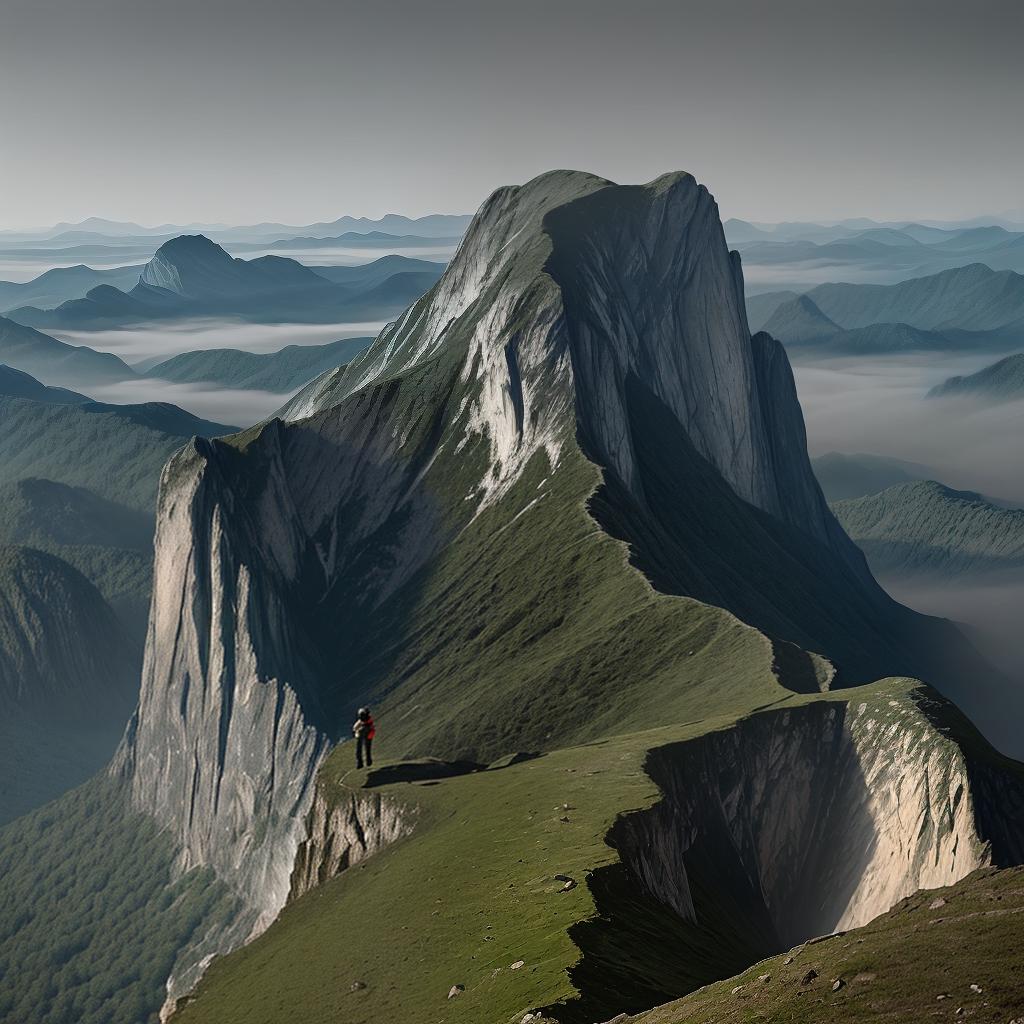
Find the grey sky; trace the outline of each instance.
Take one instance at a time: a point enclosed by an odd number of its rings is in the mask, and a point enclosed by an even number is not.
[[[491,189],[555,166],[581,167],[621,181],[644,181],[668,169],[690,169],[715,192],[724,214],[766,220],[847,216],[957,218],[1024,207],[1023,5],[1016,0],[853,0],[723,0],[701,3],[642,0],[360,0],[0,0],[0,227],[22,227],[95,215],[148,222],[275,220],[300,223],[350,214],[472,211]]]

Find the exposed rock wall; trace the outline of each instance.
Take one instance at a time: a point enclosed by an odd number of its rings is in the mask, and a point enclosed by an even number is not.
[[[759,933],[765,956],[815,935],[861,926],[915,890],[949,885],[982,866],[1013,863],[1021,856],[1024,824],[1006,827],[1024,806],[1024,787],[1019,773],[1000,773],[974,761],[959,745],[934,727],[911,700],[843,703],[832,701],[752,716],[734,727],[652,753],[647,769],[663,790],[666,798],[651,810],[622,818],[611,837],[625,864],[646,890],[689,922],[702,925],[720,921],[722,905],[738,906],[731,928]],[[992,812],[999,808],[1000,825],[992,827]]]
[[[371,790],[351,790],[341,801],[329,802],[321,791],[317,792],[308,820],[308,837],[300,845],[296,856],[289,899],[294,899],[412,832],[416,818],[416,809],[399,803]]]

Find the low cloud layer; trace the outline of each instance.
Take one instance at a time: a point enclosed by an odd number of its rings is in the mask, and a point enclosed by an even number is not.
[[[84,345],[94,349],[113,353],[138,369],[145,369],[164,359],[184,352],[220,348],[239,349],[256,353],[274,352],[288,345],[320,345],[346,337],[375,336],[387,325],[385,321],[325,324],[257,324],[228,320],[201,319],[162,324],[154,323],[133,327],[100,331],[49,331],[53,336],[72,345]]]
[[[929,353],[877,359],[840,359],[799,364],[793,368],[808,430],[808,445],[813,456],[830,451],[878,453],[932,466],[938,481],[960,489],[973,490],[1024,505],[1024,400],[1000,404],[971,398],[925,399],[928,390],[948,377],[972,373],[998,358],[991,354],[960,356]]]
[[[794,367],[812,456],[831,451],[876,453],[927,465],[939,482],[1024,505],[1024,400],[1000,404],[971,398],[925,399],[928,389],[950,376],[971,373],[996,360],[994,355],[953,356],[932,353],[879,359],[846,359],[802,364]],[[1024,573],[1011,572],[997,578],[957,577],[939,580],[890,576],[879,580],[894,598],[918,611],[951,619],[964,625],[968,636],[985,658],[1007,677],[1000,689],[998,713],[993,714],[991,693],[983,681],[959,698],[964,710],[1005,752],[1024,757],[1024,736],[1003,727],[1007,717],[1017,722],[1024,713],[1024,636],[1020,609],[1024,607]]]
[[[261,390],[233,389],[194,383],[170,383],[159,379],[142,379],[89,387],[86,392],[96,401],[119,404],[131,404],[149,402],[167,402],[178,406],[202,418],[241,428],[247,427],[264,419],[283,405],[295,392],[280,394]]]

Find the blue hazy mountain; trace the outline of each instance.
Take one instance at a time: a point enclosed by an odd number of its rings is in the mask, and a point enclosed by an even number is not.
[[[454,245],[459,241],[459,237],[432,237],[420,235],[396,235],[378,231],[363,232],[346,232],[340,235],[324,237],[305,236],[277,239],[266,247],[287,249],[356,248],[424,248]]]
[[[749,298],[746,304],[751,329],[765,329],[787,344],[815,346],[824,352],[865,353],[918,350],[997,350],[1019,345],[1024,335],[1024,276],[1011,271],[995,271],[981,264],[969,265],[891,285],[837,283],[819,285],[801,295],[792,291],[765,293]]]
[[[64,388],[46,386],[28,373],[0,363],[0,396],[24,398],[51,404],[66,405],[78,405],[93,401],[86,396]]]
[[[134,378],[135,372],[117,356],[82,346],[69,345],[32,328],[0,316],[0,362],[48,382],[73,385],[121,381]]]
[[[332,282],[367,289],[382,283],[397,273],[420,273],[432,275],[437,280],[444,271],[446,263],[409,257],[398,254],[388,254],[368,263],[356,265],[317,266],[315,270],[317,274]]]
[[[803,355],[878,355],[917,351],[959,350],[969,344],[995,344],[997,340],[985,334],[965,334],[961,332],[948,335],[938,331],[925,331],[903,323],[876,323],[846,331],[824,314],[809,295],[799,295],[780,304],[769,318],[763,329]]]
[[[291,225],[278,222],[266,222],[248,225],[236,225],[192,223],[184,225],[164,224],[148,227],[132,222],[116,221],[93,216],[77,223],[61,222],[51,227],[25,231],[0,231],[0,249],[27,242],[53,242],[61,238],[72,239],[79,237],[108,239],[114,241],[125,239],[171,237],[199,232],[224,240],[272,239],[283,236],[314,235],[329,236],[349,232],[365,232],[378,231],[391,234],[414,234],[433,238],[461,236],[471,219],[469,215],[434,214],[416,218],[389,213],[378,219],[344,216],[332,221],[323,221],[305,225]]]
[[[259,389],[282,393],[294,390],[325,371],[345,365],[374,342],[371,336],[344,339],[323,345],[290,345],[276,352],[260,354],[234,349],[212,349],[181,353],[151,367],[147,372],[149,376],[180,383],[193,382],[209,382],[232,388]]]
[[[360,282],[356,275],[347,282],[333,281],[294,260],[272,255],[250,260],[231,257],[223,248],[203,235],[177,237],[163,244],[143,269],[138,284],[126,293],[103,285],[88,292],[85,298],[65,302],[52,311],[29,307],[11,311],[11,318],[29,326],[71,329],[97,329],[129,323],[182,318],[221,316],[264,322],[337,322],[367,319],[385,319],[400,312],[434,283],[443,268],[398,272],[382,277],[371,275]]]
[[[996,401],[1010,401],[1024,397],[1024,353],[1018,353],[1000,360],[971,375],[951,377],[930,391],[927,397],[973,396]]]
[[[21,283],[0,281],[0,312],[28,305],[46,309],[72,299],[84,297],[92,288],[105,284],[124,290],[131,289],[138,281],[142,267],[136,266],[99,270],[80,264],[75,266],[58,268],[47,271],[31,281]]]

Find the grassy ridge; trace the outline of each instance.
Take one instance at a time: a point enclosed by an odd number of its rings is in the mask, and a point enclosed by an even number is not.
[[[735,718],[723,716],[670,727],[613,736],[500,769],[441,779],[426,787],[405,782],[377,785],[385,776],[355,772],[349,745],[336,748],[321,773],[321,789],[334,802],[367,783],[393,801],[419,806],[415,833],[288,905],[272,928],[250,945],[215,963],[177,1019],[183,1024],[277,1024],[294,1019],[316,1024],[369,1024],[381,1021],[516,1022],[536,1007],[559,1006],[558,1019],[591,1021],[621,1011],[624,998],[614,966],[627,956],[640,977],[681,992],[693,984],[693,970],[714,978],[736,969],[710,949],[703,965],[676,964],[672,980],[656,904],[645,902],[635,884],[617,895],[593,880],[619,862],[605,835],[618,815],[655,803],[659,792],[643,768],[649,750],[730,726]],[[779,689],[779,706],[798,707],[812,701],[876,700],[884,710],[890,700],[907,700],[912,684],[903,679],[825,695],[793,695]],[[574,930],[598,916],[595,888],[601,899],[601,915],[609,915],[609,901],[650,928],[634,928],[628,951],[599,933]],[[573,1008],[579,992],[574,980],[587,985],[586,1017]],[[569,975],[585,949],[592,965],[585,975]],[[563,893],[556,874],[567,874],[581,884]],[[466,986],[458,998],[446,998],[453,984]]]

